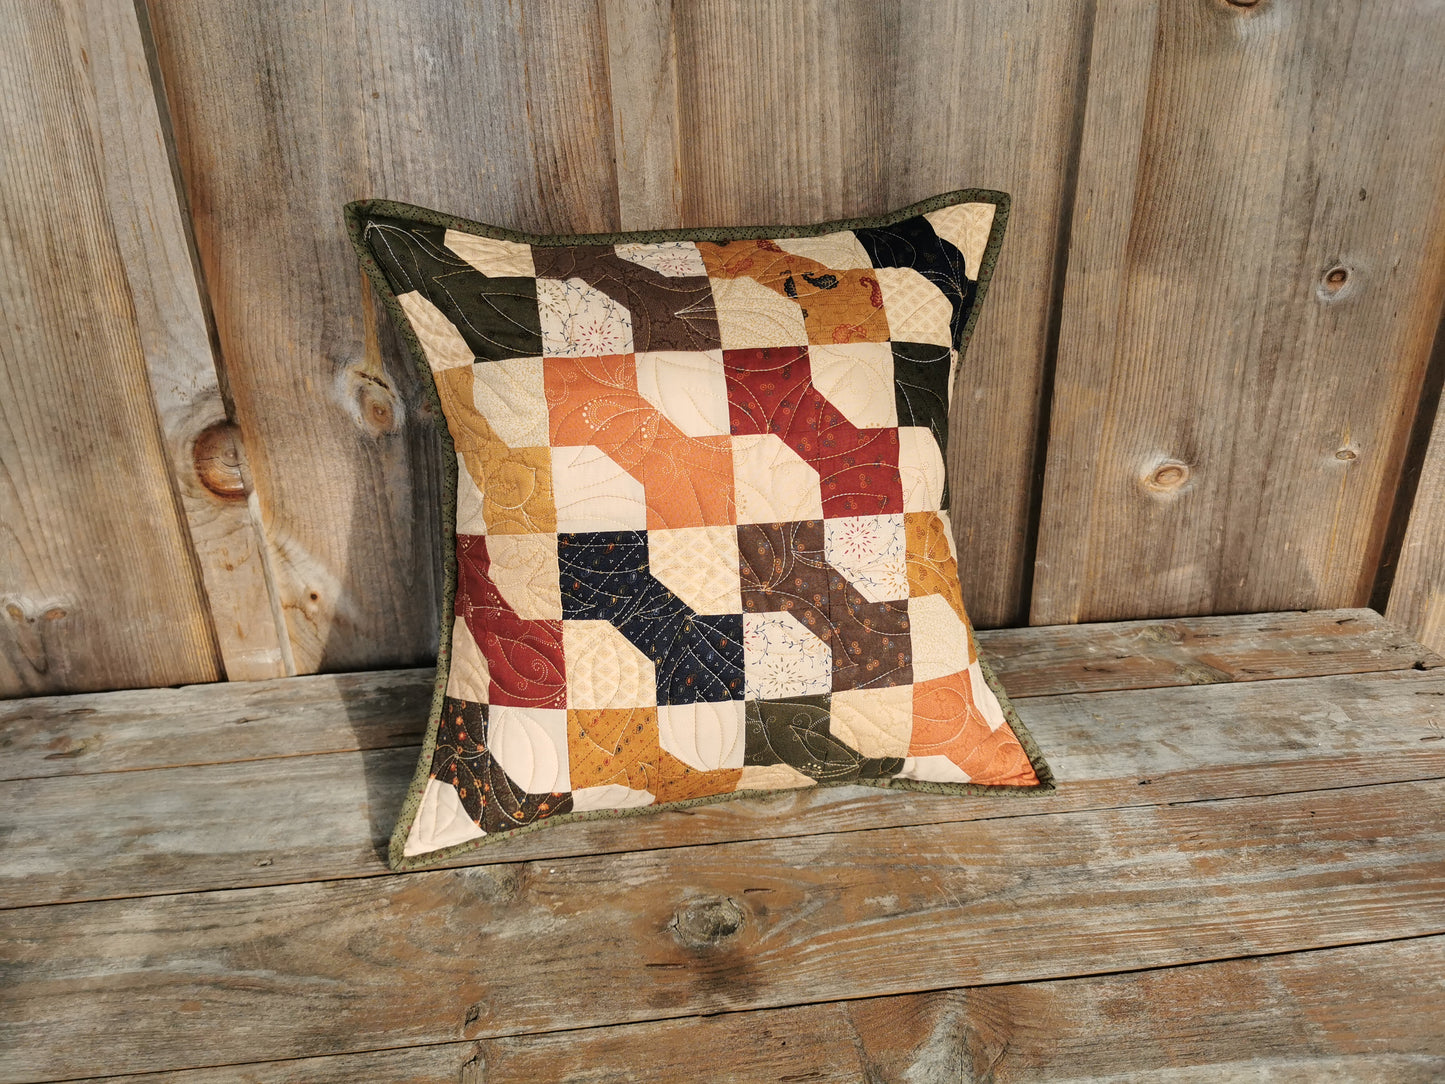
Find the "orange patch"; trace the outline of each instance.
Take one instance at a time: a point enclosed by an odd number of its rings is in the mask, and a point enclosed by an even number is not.
[[[887,342],[891,335],[882,304],[881,290],[875,275],[870,269],[829,272],[829,276],[837,281],[831,289],[821,289],[809,284],[806,278],[795,274],[793,280],[798,302],[804,311],[809,342],[827,344],[859,342]]]
[[[673,802],[731,792],[736,790],[742,776],[742,769],[699,770],[688,765],[662,750],[659,761],[658,788],[653,791],[658,803]]]
[[[483,516],[489,534],[549,533],[556,530],[556,512],[552,486],[550,449],[546,448],[511,448],[501,440],[474,404],[472,366],[447,369],[433,373],[452,441],[483,496]]]
[[[618,709],[569,709],[567,714],[569,767],[572,789],[578,789],[614,784],[657,793],[658,763],[661,754],[656,707],[639,707]]]
[[[958,569],[947,539],[948,524],[939,513],[932,511],[904,513],[905,529],[906,563],[910,598],[936,594],[945,597],[960,619],[968,626],[958,575]],[[974,660],[971,644],[970,663]]]
[[[731,437],[684,437],[660,438],[645,446],[640,444],[620,449],[612,455],[622,467],[643,483],[647,507],[648,530],[704,526],[730,525],[736,521]]]
[[[914,722],[908,756],[942,755],[957,764],[975,783],[1024,786],[1037,785],[1038,780],[1025,752],[1007,723],[992,731],[973,701],[967,672],[959,672],[913,686]]]
[[[637,392],[635,363],[631,355],[585,359],[546,358],[544,362],[544,381],[548,404],[550,438],[554,446],[589,445],[600,448],[644,487],[648,530],[733,524],[735,516],[731,438],[726,436],[689,437]]]
[[[695,246],[701,255],[710,278],[729,279],[747,276],[763,282],[778,258],[785,255],[775,242],[766,240],[744,240],[725,243],[707,242],[696,242]]]
[[[635,363],[632,355],[616,355],[593,358],[544,358],[544,385],[548,411],[550,440],[553,446],[595,446],[611,453],[612,449],[632,440],[658,435],[657,426],[664,425],[674,429],[638,392]]]
[[[701,243],[696,244],[711,278],[728,279],[748,277],[795,301],[803,311],[809,342],[823,344],[890,341],[890,331],[884,310],[881,285],[872,269],[835,270],[808,258],[784,251],[771,241],[747,241],[724,245]]]

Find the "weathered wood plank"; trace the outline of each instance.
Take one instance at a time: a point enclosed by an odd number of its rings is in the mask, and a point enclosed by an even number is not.
[[[1023,713],[1054,768],[1061,788],[1053,795],[1031,799],[965,798],[882,792],[861,786],[796,792],[638,818],[549,826],[457,863],[508,862],[838,832],[1248,796],[1445,777],[1445,672],[1413,673],[1033,699]],[[384,849],[414,767],[415,747],[150,771],[112,773],[0,783],[0,835],[8,841],[0,872],[0,904],[13,907],[80,900],[267,885],[385,873]]]
[[[222,397],[208,324],[168,147],[168,126],[138,19],[145,6],[88,0],[74,8],[97,106],[99,162],[117,245],[125,271],[172,478],[201,574],[226,677],[235,680],[283,676],[288,672],[278,620],[267,585],[257,504],[248,498],[249,475],[238,431],[230,424]]]
[[[243,1062],[259,1049],[286,1058],[872,996],[1172,965],[1445,933],[1445,825],[1437,815],[1445,784],[1440,781],[1170,806],[852,833],[292,886],[14,910],[0,915],[0,956],[9,988],[0,1012],[5,1081],[192,1067],[198,1050],[215,1063]]]
[[[1437,409],[1430,442],[1418,482],[1414,503],[1398,561],[1387,610],[1390,619],[1409,631],[1434,650],[1445,653],[1445,409]]]
[[[397,1050],[161,1074],[154,1084],[349,1084],[360,1079],[407,1084],[517,1084],[616,1081],[663,1084],[705,1077],[720,1084],[937,1080],[1052,1084],[1237,1079],[1289,1081],[1352,1080],[1427,1084],[1445,1075],[1445,1031],[1439,1027],[1445,938],[1428,938],[1096,977],[878,998]],[[107,1076],[87,1084],[126,1080]]]
[[[276,679],[264,681],[0,701],[0,775],[10,779],[123,771],[420,744],[434,683],[434,668]]]
[[[87,34],[75,12],[63,5],[5,2],[0,17],[6,27],[0,54],[0,287],[5,324],[0,346],[0,696],[214,680],[219,674],[217,652],[197,572],[178,513],[147,378],[146,363],[101,161],[103,122],[86,50]]]
[[[203,687],[46,698],[0,704],[0,778],[24,778],[186,765],[417,744],[432,695],[432,670],[418,669]],[[1381,672],[1437,665],[1441,661],[1367,609],[1204,618],[981,632],[979,640],[1014,698],[1080,691],[1195,684],[1211,680],[1247,681],[1347,673]]]
[[[680,168],[677,87],[677,51],[670,0],[600,0],[606,35],[608,76],[616,163],[620,230],[673,228],[684,225]]]
[[[1368,597],[1445,286],[1445,20],[1430,0],[1332,5],[1107,2],[1099,7],[1059,347],[1031,620],[1039,624],[1148,615],[1361,604]]]
[[[1070,205],[1086,79],[1084,71],[1092,4],[1061,0],[947,4],[909,0],[899,15],[899,35],[915,62],[892,75],[889,156],[884,165],[891,203],[903,203],[963,185],[999,188],[1012,193],[1013,207],[1002,256],[953,393],[948,454],[952,518],[960,553],[960,573],[969,614],[982,627],[1027,624],[1032,551],[1043,463],[1041,450],[1051,349],[1051,324],[1062,301],[1062,274],[1055,275],[1068,245]],[[892,68],[892,58],[882,49],[874,53]]]
[[[1169,620],[1147,620],[1049,627],[1047,636],[1037,636],[1039,629],[997,629],[979,633],[980,644],[1013,699],[1062,693],[1264,680],[1443,666],[1445,661],[1370,609],[1343,609]]]
[[[432,420],[414,370],[371,301],[344,233],[340,207],[348,199],[386,195],[526,229],[606,228],[615,225],[616,199],[605,94],[605,64],[597,15],[558,3],[459,5],[437,1],[409,6],[405,20],[378,0],[337,8],[270,2],[219,6],[194,0],[164,0],[151,6],[157,53],[169,93],[179,159],[190,199],[197,247],[214,306],[217,333],[267,532],[268,557],[297,672],[415,663],[435,652],[440,571],[440,465]]]
[[[1072,0],[1006,0],[985,4],[938,4],[920,0],[882,4],[714,2],[676,5],[677,92],[684,219],[691,223],[796,222],[883,211],[956,187],[992,187],[1012,192],[1016,210],[1000,265],[954,396],[949,464],[955,476],[953,519],[962,548],[965,595],[971,615],[981,626],[1021,623],[1026,615],[1026,548],[1020,541],[1028,537],[1054,261],[1065,211],[1088,4]]]

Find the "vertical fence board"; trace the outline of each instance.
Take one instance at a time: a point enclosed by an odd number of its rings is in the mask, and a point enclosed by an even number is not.
[[[1336,5],[1271,2],[1245,8],[1215,0],[1161,0],[1147,75],[1105,54],[1141,16],[1136,5],[1101,4],[1063,313],[1031,618],[1035,623],[1362,604],[1369,594],[1445,282],[1445,18],[1434,0]],[[1107,110],[1104,102],[1125,97],[1112,81],[1148,87],[1145,110]]]
[[[137,322],[100,163],[101,126],[85,31],[74,11],[63,5],[4,3],[0,12],[6,30],[0,41],[0,299],[6,324],[0,347],[0,696],[215,680],[219,675],[217,653],[197,572],[180,518],[151,395]]]
[[[892,203],[905,203],[960,184],[1009,190],[1013,208],[1001,258],[954,394],[948,469],[959,480],[952,511],[969,612],[982,627],[1026,624],[1032,551],[1042,463],[1037,461],[1051,356],[1050,322],[1060,302],[1054,270],[1067,229],[1078,125],[1082,111],[1090,3],[1076,0],[942,4],[921,0],[906,7],[901,22],[910,60],[894,89],[893,134],[886,171]]]
[[[956,187],[994,187],[1012,192],[1015,211],[1003,259],[956,391],[949,465],[958,483],[951,488],[969,610],[981,626],[1015,622],[1025,617],[1028,537],[1054,263],[1067,192],[1087,5],[1079,0],[948,5],[921,2],[835,5],[818,3],[703,3],[678,6],[676,13],[677,106],[683,218],[694,224],[802,222],[882,211]]]
[[[201,573],[226,676],[234,680],[283,676],[287,670],[253,503],[248,501],[243,445],[226,414],[165,132],[136,7],[104,0],[88,0],[76,8],[96,97],[103,180],[172,474]]]
[[[1437,410],[1429,445],[1418,483],[1414,502],[1390,593],[1386,616],[1434,651],[1445,654],[1445,409]]]
[[[614,227],[616,200],[601,29],[595,14],[559,2],[459,6],[437,0],[400,9],[376,0],[325,10],[279,2],[217,5],[191,0],[152,0],[151,19],[222,353],[264,520],[275,583],[297,672],[423,661],[435,651],[440,554],[438,449],[416,375],[364,285],[342,226],[341,205],[352,198],[386,197],[431,205],[508,226],[554,230]]]
[[[616,154],[620,228],[626,230],[671,228],[683,225],[679,149],[676,39],[673,27],[671,0],[602,0],[608,51],[608,75]]]

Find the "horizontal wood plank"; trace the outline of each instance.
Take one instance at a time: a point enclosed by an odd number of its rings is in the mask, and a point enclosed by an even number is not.
[[[372,1080],[409,1084],[590,1084],[601,1081],[659,1084],[695,1079],[701,1066],[716,1084],[772,1084],[782,1080],[827,1084],[908,1080],[997,1081],[1018,1084],[1134,1082],[1172,1071],[1169,1080],[1267,1079],[1309,1081],[1349,1079],[1425,1083],[1445,1076],[1445,1030],[1438,1027],[1445,938],[1429,938],[1087,978],[878,998],[415,1048],[164,1074],[147,1079],[157,1084],[338,1084]],[[105,1077],[86,1084],[117,1082],[127,1078]]]
[[[1445,933],[1445,784],[1437,781],[1249,799],[865,832],[246,890],[24,909],[0,915],[0,959],[9,987],[0,1009],[0,1080],[13,1081],[191,1067],[199,1051],[216,1063],[243,1062],[260,1050],[285,1058],[661,1019],[708,1013],[1173,965]]]
[[[433,670],[429,668],[241,683],[0,702],[0,780],[215,763],[419,743],[431,697]],[[978,639],[1014,699],[1062,693],[1402,670],[1440,665],[1442,661],[1369,609],[1359,609],[982,631]]]
[[[0,702],[0,776],[15,779],[136,770],[419,744],[425,727],[435,670],[427,668],[115,692]]]
[[[1445,661],[1369,608],[1358,608],[1162,620],[1146,620],[980,631],[980,643],[1012,698],[1083,692],[1279,679],[1445,666]]]
[[[1059,792],[1035,798],[947,797],[848,787],[794,792],[642,817],[555,825],[496,845],[459,863],[504,862],[1005,817],[1026,818],[1066,811],[1169,803],[1445,777],[1445,670],[1035,698],[1019,707],[1058,775]],[[0,872],[0,899],[6,907],[384,874],[384,849],[414,767],[416,748],[407,747],[228,764],[0,782],[0,832],[8,841]]]

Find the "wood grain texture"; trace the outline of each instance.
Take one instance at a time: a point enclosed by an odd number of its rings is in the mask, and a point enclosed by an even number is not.
[[[1068,0],[941,4],[917,0],[903,6],[899,32],[914,62],[901,71],[893,89],[890,154],[885,167],[891,203],[903,203],[961,185],[998,188],[1010,192],[1013,202],[1003,252],[953,393],[948,454],[952,519],[959,548],[960,576],[970,617],[982,627],[1026,624],[1028,618],[1030,566],[1043,464],[1040,449],[1052,348],[1051,323],[1062,299],[1054,268],[1068,242],[1068,219],[1086,79],[1084,73],[1091,4]]]
[[[1012,699],[1066,692],[1087,692],[1376,672],[1445,666],[1445,661],[1373,611],[1362,608],[1167,620],[1150,620],[1053,626],[1041,637],[1037,628],[998,629],[979,633],[980,644]]]
[[[419,744],[432,695],[433,671],[427,668],[201,687],[40,698],[0,704],[0,780],[206,764],[350,750]],[[982,631],[980,643],[1015,700],[1064,693],[1406,670],[1442,665],[1440,660],[1367,609]]]
[[[0,146],[0,290],[6,327],[0,344],[0,696],[214,680],[221,673],[203,594],[178,511],[147,377],[146,360],[109,196],[101,146],[109,87],[89,64],[86,14],[63,5],[6,3],[0,15],[7,29],[0,47]],[[144,57],[127,53],[110,63],[144,63]],[[114,43],[116,50],[136,49],[135,36]]]
[[[1345,1080],[1429,1084],[1445,1073],[1445,1035],[1438,1026],[1445,938],[1428,938],[1096,977],[877,998],[547,1034],[164,1074],[149,1079],[158,1084],[345,1084],[364,1079],[413,1084],[588,1084],[605,1081],[663,1084],[705,1076],[718,1084],[772,1084],[784,1080],[831,1084],[922,1080],[1022,1084],[1247,1080],[1296,1081]],[[86,1084],[126,1080],[105,1076]]]
[[[1065,210],[1087,5],[1076,0],[954,4],[912,3],[716,2],[680,5],[675,12],[683,218],[693,224],[804,222],[883,211],[957,187],[992,187],[1012,192],[1015,207],[1002,259],[955,391],[948,465],[955,478],[953,520],[963,553],[962,574],[970,614],[982,626],[1023,622],[1026,612],[1026,555],[1052,285],[1052,269]]]
[[[1434,2],[1251,6],[1163,0],[1152,4],[1103,3],[1098,10],[1063,313],[1031,619],[1039,624],[1147,615],[1361,604],[1368,596],[1445,286],[1445,23]]]
[[[606,33],[608,83],[615,146],[620,230],[673,228],[683,225],[678,112],[677,46],[672,23],[672,0],[600,0]]]
[[[1439,781],[1169,806],[930,826],[267,888],[14,910],[0,915],[0,960],[7,972],[7,998],[0,1006],[0,1079],[61,1078],[92,1073],[99,1063],[119,1073],[194,1067],[198,1049],[214,1064],[246,1061],[257,1049],[285,1058],[881,995],[1163,966],[1445,933],[1445,828],[1437,814],[1445,784]]]
[[[221,687],[196,687],[39,698],[0,704],[0,778],[11,779],[134,770],[418,744],[432,697],[433,670],[424,668],[248,683]],[[1136,622],[981,632],[980,643],[1015,699],[1063,693],[1197,684],[1229,678],[1242,681],[1402,670],[1439,665],[1441,661],[1367,609]]]
[[[932,796],[855,787],[800,791],[632,818],[552,825],[463,858],[457,865],[533,860],[1010,817],[1033,819],[1054,813],[1189,802],[1445,777],[1445,671],[1402,673],[1038,698],[1021,705],[1022,714],[1049,759],[1061,788],[1049,796],[1026,798]],[[417,749],[408,747],[0,783],[0,836],[8,841],[0,875],[0,906],[11,907],[385,874],[384,850],[414,768]]]
[[[219,383],[208,324],[168,148],[168,120],[161,112],[136,6],[89,0],[75,8],[97,106],[100,166],[118,248],[123,264],[172,477],[200,571],[226,678],[234,680],[274,677],[287,673],[278,613],[273,611],[254,501],[248,501],[249,475],[239,434],[229,422]]]
[[[596,14],[549,1],[462,7],[440,1],[411,5],[404,20],[380,1],[326,9],[277,2],[218,6],[193,0],[156,0],[151,20],[221,348],[270,549],[268,557],[296,672],[416,663],[435,653],[440,573],[440,464],[433,423],[415,372],[364,284],[340,218],[345,200],[383,196],[424,204],[513,227],[555,230],[615,227],[616,197],[600,29]]]
[[[127,771],[420,744],[435,681],[433,668],[334,675],[323,675],[252,682],[0,701],[0,777],[11,779]]]
[[[1409,630],[1434,651],[1445,653],[1445,410],[1438,410],[1395,574],[1387,610],[1390,620]]]

